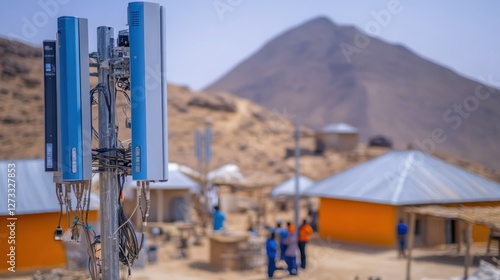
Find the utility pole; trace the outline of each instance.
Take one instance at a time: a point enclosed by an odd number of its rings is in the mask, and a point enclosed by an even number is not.
[[[207,197],[207,191],[205,183],[206,179],[204,169],[205,164],[204,139],[203,133],[198,129],[195,132],[195,152],[198,163],[199,178],[201,187],[201,194],[198,199],[198,206],[199,208],[198,213],[202,228],[202,235],[206,235],[206,229],[208,222],[208,215],[206,206],[207,202],[206,203]],[[199,243],[198,239],[195,243]]]
[[[203,177],[204,179],[203,170],[203,154],[202,141],[202,137],[201,132],[197,129],[195,132],[195,155],[197,159],[199,176],[200,180],[200,183],[203,187]],[[204,192],[204,189],[202,189],[202,192]]]
[[[209,174],[210,170],[211,152],[212,131],[211,127],[211,123],[207,122],[205,128],[204,138],[205,150],[204,158],[205,168],[205,183],[205,198],[207,211],[212,208],[211,201],[209,200],[208,193],[209,189],[208,188],[210,184]],[[210,213],[209,212],[208,217],[210,217]]]
[[[118,226],[118,189],[116,175],[116,170],[115,163],[108,159],[103,159],[100,163],[101,169],[99,174],[100,192],[100,209],[101,215],[100,219],[101,231],[101,259],[102,279],[108,279],[112,280],[119,279],[119,269],[118,246],[117,230]],[[99,68],[98,69],[100,89],[98,92],[99,134],[99,148],[108,151],[102,154],[106,157],[114,157],[116,154],[117,140],[115,120],[115,113],[116,97],[113,92],[114,90],[114,83],[109,83],[111,70],[110,60],[113,55],[112,51],[114,46],[114,30],[110,27],[102,26],[97,28],[97,43]]]
[[[295,145],[296,143],[295,150],[295,183],[294,206],[294,221],[297,232],[298,234],[299,226],[299,188],[300,166],[300,143],[301,133],[300,126],[298,121],[296,121],[295,124],[295,130],[294,134],[295,138]]]
[[[205,126],[204,132],[197,129],[195,132],[195,151],[196,157],[198,161],[198,166],[200,177],[200,183],[202,187],[201,200],[200,207],[202,208],[200,212],[200,216],[202,223],[203,234],[207,233],[206,232],[206,228],[209,222],[210,215],[209,210],[211,206],[208,195],[208,188],[210,181],[208,177],[210,168],[211,154],[211,141],[212,135],[211,128],[211,124],[207,122]]]

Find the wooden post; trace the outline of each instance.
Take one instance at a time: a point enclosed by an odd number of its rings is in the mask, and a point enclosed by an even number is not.
[[[465,260],[464,267],[465,265],[464,274],[464,280],[467,280],[468,278],[468,272],[470,265],[471,267],[472,261],[471,254],[470,250],[472,241],[472,228],[473,224],[468,222],[467,224],[466,239],[466,249]]]
[[[458,219],[457,220],[457,228],[456,226],[457,234],[457,253],[460,253],[461,249],[461,245],[463,241],[463,226],[462,220]]]
[[[407,265],[406,274],[406,280],[410,280],[411,270],[412,252],[414,240],[415,229],[416,217],[416,213],[412,212],[410,214],[409,228],[408,245]]]

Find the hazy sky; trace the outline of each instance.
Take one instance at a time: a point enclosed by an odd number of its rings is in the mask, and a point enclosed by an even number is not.
[[[325,16],[342,25],[353,25],[370,34],[391,42],[405,45],[420,55],[452,69],[463,75],[476,80],[483,80],[500,88],[500,1],[494,0],[475,1],[463,0],[358,0],[354,1],[344,0],[170,0],[159,2],[167,8],[167,30],[168,78],[170,82],[187,85],[194,89],[203,88],[228,71],[239,62],[253,53],[267,41],[286,30],[318,16]],[[98,26],[105,25],[115,27],[115,33],[126,28],[126,13],[128,0],[2,0],[0,15],[0,36],[17,39],[39,46],[44,39],[54,39],[58,16],[76,16],[89,18],[90,49],[95,50],[95,31]],[[389,14],[390,18],[377,21],[377,14]],[[392,5],[398,7],[398,13],[390,13]]]

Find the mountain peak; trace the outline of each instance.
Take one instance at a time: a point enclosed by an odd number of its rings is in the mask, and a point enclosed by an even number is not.
[[[327,17],[317,17],[288,30],[276,37],[220,79],[207,88],[212,91],[228,91],[272,109],[285,110],[299,116],[309,125],[320,126],[333,122],[345,122],[359,128],[363,141],[376,133],[391,137],[398,148],[411,144],[433,150],[460,155],[484,162],[495,168],[500,168],[498,161],[500,147],[496,145],[500,132],[500,127],[493,121],[500,119],[500,96],[488,93],[488,101],[479,102],[473,116],[465,121],[450,104],[464,103],[480,87],[487,92],[487,87],[462,77],[443,67],[422,58],[404,47],[388,43],[367,35],[361,39],[357,34],[358,30],[353,26],[339,26]],[[437,126],[446,132],[446,145],[425,144]]]
[[[320,26],[331,27],[333,28],[338,26],[329,18],[325,16],[320,16],[309,20],[302,24],[302,26]]]
[[[294,28],[285,32],[284,34],[290,33],[301,32],[309,33],[314,34],[328,33],[332,33],[339,29],[339,26],[334,23],[330,18],[323,16],[318,17],[299,24]]]

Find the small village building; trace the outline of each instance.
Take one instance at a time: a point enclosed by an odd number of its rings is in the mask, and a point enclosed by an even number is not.
[[[407,215],[404,211],[405,206],[414,206],[437,205],[449,207],[500,206],[500,184],[477,175],[432,156],[419,151],[391,151],[378,157],[320,181],[311,186],[305,194],[319,197],[319,236],[341,241],[391,247],[396,245],[396,225],[400,219],[407,221]],[[415,245],[428,246],[455,243],[461,228],[455,219],[442,219],[431,216],[417,215],[415,229]],[[483,225],[473,225],[473,241],[487,241],[490,229]]]
[[[326,150],[331,149],[339,152],[346,151],[350,151],[356,148],[359,142],[359,133],[358,129],[352,126],[345,123],[335,123],[333,124],[327,125],[316,131],[315,135],[316,149],[315,149],[317,153],[322,153]]]
[[[43,159],[22,159],[18,160],[0,160],[0,197],[0,220],[4,223],[0,228],[0,270],[8,272],[8,256],[11,246],[15,246],[15,265],[16,271],[43,269],[63,266],[67,264],[69,255],[75,256],[75,253],[87,261],[85,242],[68,249],[66,242],[54,240],[54,234],[60,218],[60,205],[56,195],[56,189],[52,173],[46,172]],[[99,224],[98,216],[99,204],[99,198],[92,194],[89,215],[89,223],[98,232]],[[66,213],[62,215],[61,228],[65,231],[68,226]],[[13,185],[8,185],[8,174],[15,174]],[[7,225],[8,221],[16,222],[13,232]],[[15,204],[14,215],[10,215],[9,208]],[[16,194],[8,202],[8,193]],[[10,244],[8,238],[14,236]],[[72,201],[74,205],[76,200],[73,196]],[[15,172],[7,172],[10,168]],[[14,193],[8,189],[15,189]],[[16,220],[7,220],[14,217]],[[73,250],[79,248],[77,252]]]
[[[182,222],[187,222],[191,213],[192,201],[192,195],[201,191],[199,184],[177,169],[169,169],[169,177],[167,182],[150,182],[150,191],[151,203],[149,212],[148,223],[159,223]],[[137,203],[136,190],[137,182],[128,177],[125,186],[124,195],[125,199],[124,203],[125,215],[130,216],[136,207]],[[136,213],[137,221],[137,225],[140,225],[140,214]],[[175,166],[170,163],[168,167]]]
[[[273,188],[270,193],[270,197],[277,199],[281,197],[289,198],[295,195],[296,184],[295,175],[289,179],[281,183]],[[314,184],[313,180],[305,176],[299,176],[298,184],[299,196],[303,195],[304,191]]]

